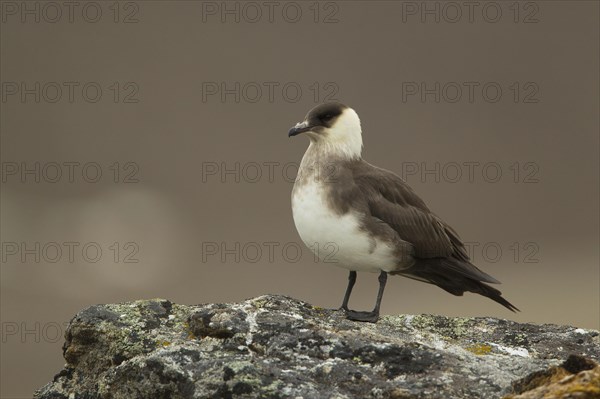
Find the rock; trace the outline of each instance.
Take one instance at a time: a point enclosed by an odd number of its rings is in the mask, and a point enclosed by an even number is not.
[[[511,395],[523,395],[539,388],[538,384],[557,383],[555,378],[536,378],[534,374],[561,365],[563,377],[594,385],[598,380],[593,361],[600,361],[600,337],[598,331],[564,326],[524,324],[494,318],[453,318],[429,315],[383,316],[377,324],[353,322],[345,319],[342,311],[318,308],[285,296],[266,295],[234,304],[179,305],[160,299],[92,306],[75,315],[67,331],[63,352],[67,363],[51,382],[34,394],[39,399],[83,398],[87,399],[156,398],[496,398]],[[564,363],[571,353],[579,356]]]

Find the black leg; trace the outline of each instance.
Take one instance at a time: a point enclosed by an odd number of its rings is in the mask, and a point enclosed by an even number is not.
[[[341,308],[343,310],[348,311],[348,302],[354,285],[356,281],[357,274],[356,271],[350,271],[349,274],[348,281],[348,285],[346,290]]]
[[[379,288],[376,303],[374,310],[374,312],[378,315],[379,315],[380,307],[383,296],[383,295],[387,280],[387,272],[382,271],[379,276],[378,279],[380,285]]]
[[[380,306],[384,291],[387,280],[387,272],[382,271],[379,276],[379,288],[375,307],[373,311],[369,312],[348,310],[346,313],[348,319],[356,321],[375,322],[378,320],[379,316]]]

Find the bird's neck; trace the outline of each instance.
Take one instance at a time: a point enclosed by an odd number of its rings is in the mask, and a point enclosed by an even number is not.
[[[311,140],[310,144],[303,157],[301,167],[304,165],[324,164],[328,163],[350,161],[361,159],[362,145],[362,141],[359,143],[353,143],[329,141],[315,141]]]
[[[303,157],[298,171],[298,175],[296,179],[296,183],[314,181],[324,181],[335,180],[341,170],[341,165],[361,160],[360,153],[351,152],[329,145],[323,145],[319,143],[311,142]]]

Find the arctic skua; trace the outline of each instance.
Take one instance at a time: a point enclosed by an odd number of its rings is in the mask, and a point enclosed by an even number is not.
[[[368,163],[362,159],[362,131],[359,117],[353,109],[339,103],[325,103],[309,111],[304,120],[288,130],[288,138],[302,134],[308,136],[310,143],[302,159],[292,193],[292,208],[294,223],[303,242],[324,261],[349,270],[348,284],[341,307],[349,320],[375,322],[379,319],[380,306],[388,274],[399,275],[435,285],[454,295],[461,296],[466,291],[483,295],[514,311],[519,310],[501,296],[501,292],[485,283],[499,284],[498,280],[487,274],[471,263],[464,245],[455,230],[430,211],[421,198],[396,174]],[[379,288],[374,309],[370,312],[349,310],[348,304],[358,271],[379,273]]]

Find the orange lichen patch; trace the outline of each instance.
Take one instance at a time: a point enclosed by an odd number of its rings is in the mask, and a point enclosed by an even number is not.
[[[481,344],[477,344],[479,345],[475,345],[468,347],[464,348],[468,351],[480,356],[487,355],[492,352],[492,347],[489,345]]]
[[[547,370],[536,372],[513,384],[514,394],[505,397],[504,399],[600,399],[600,366],[588,359],[578,356],[571,356],[567,361],[560,366],[551,368]]]

